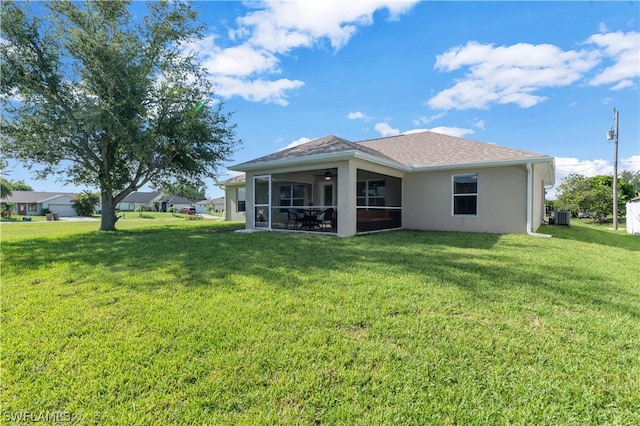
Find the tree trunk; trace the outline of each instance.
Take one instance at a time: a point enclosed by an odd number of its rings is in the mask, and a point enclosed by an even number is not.
[[[100,231],[116,231],[115,225],[117,218],[115,211],[115,205],[114,199],[112,194],[107,191],[103,190],[101,193],[101,201],[102,205],[101,222]]]

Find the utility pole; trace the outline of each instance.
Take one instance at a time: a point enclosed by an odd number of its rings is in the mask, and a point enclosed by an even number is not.
[[[608,132],[607,137],[608,140],[614,140],[615,150],[614,164],[613,179],[613,227],[614,231],[618,231],[618,150],[619,128],[619,111],[614,108],[614,113],[615,131],[613,128]]]

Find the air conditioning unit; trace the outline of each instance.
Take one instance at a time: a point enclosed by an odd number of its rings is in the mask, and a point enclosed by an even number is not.
[[[555,212],[555,223],[558,225],[570,225],[571,212],[567,210],[560,210]]]

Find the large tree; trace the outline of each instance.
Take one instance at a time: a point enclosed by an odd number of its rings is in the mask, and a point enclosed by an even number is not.
[[[613,176],[600,175],[591,177],[587,177],[577,174],[569,174],[558,188],[558,194],[557,205],[564,209],[571,210],[574,215],[580,211],[584,211],[592,213],[596,221],[601,222],[613,211]],[[623,213],[626,201],[633,197],[634,194],[632,185],[622,179],[618,179],[618,208],[619,214]]]
[[[42,178],[55,174],[66,182],[100,188],[102,215],[101,230],[114,230],[116,221],[115,206],[129,193],[148,183],[158,186],[165,180],[198,182],[205,177],[214,177],[222,161],[228,160],[237,141],[230,114],[223,112],[221,103],[215,101],[213,90],[189,45],[202,36],[203,26],[197,23],[195,12],[187,2],[153,2],[133,4],[123,1],[88,1],[82,4],[68,1],[35,3],[37,10],[29,9],[27,3],[2,2],[0,54],[2,70],[0,92],[5,113],[2,118],[2,140],[4,152],[29,166],[42,165],[36,176]],[[139,14],[146,6],[145,17]]]

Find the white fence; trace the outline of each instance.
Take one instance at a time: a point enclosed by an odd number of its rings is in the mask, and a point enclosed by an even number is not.
[[[631,234],[640,236],[640,201],[633,202],[628,202],[626,205],[626,228],[627,232]]]

